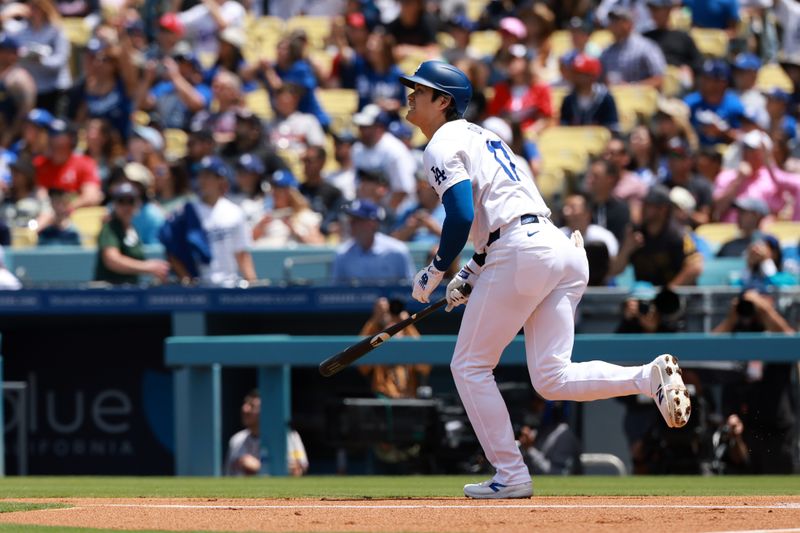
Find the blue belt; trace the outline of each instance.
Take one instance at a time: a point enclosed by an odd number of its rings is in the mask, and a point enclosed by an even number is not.
[[[523,225],[531,224],[540,222],[540,216],[533,214],[525,214],[520,217],[520,224]],[[490,233],[487,242],[486,247],[490,246],[491,244],[499,239],[501,235],[500,228],[498,228]]]

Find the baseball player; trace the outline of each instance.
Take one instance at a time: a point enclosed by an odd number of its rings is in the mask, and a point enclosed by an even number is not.
[[[463,71],[440,61],[425,61],[412,76],[402,76],[402,83],[411,88],[407,120],[418,127],[430,141],[423,154],[428,181],[440,197],[446,212],[438,252],[431,264],[415,275],[412,297],[426,304],[450,263],[458,257],[471,231],[476,253],[447,286],[448,310],[467,302],[451,365],[458,392],[486,456],[497,472],[492,480],[464,486],[464,495],[474,498],[529,498],[533,494],[530,474],[517,447],[508,412],[492,374],[506,345],[524,328],[528,368],[534,388],[546,399],[585,401],[642,393],[653,397],[669,427],[680,427],[688,423],[691,402],[675,357],[660,354],[652,363],[635,367],[622,367],[599,361],[576,363],[570,362],[574,338],[574,313],[588,281],[588,263],[579,231],[567,238],[549,219],[550,212],[527,170],[517,164],[513,153],[498,136],[461,118],[470,100],[473,88]]]

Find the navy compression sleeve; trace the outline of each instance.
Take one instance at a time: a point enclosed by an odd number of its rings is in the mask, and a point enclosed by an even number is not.
[[[446,271],[450,265],[459,255],[467,241],[474,216],[471,181],[464,180],[447,189],[441,199],[445,210],[445,214],[440,241],[439,249],[433,264],[439,271]]]

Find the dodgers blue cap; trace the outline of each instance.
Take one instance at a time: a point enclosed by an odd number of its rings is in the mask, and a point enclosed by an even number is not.
[[[230,169],[225,164],[222,160],[215,156],[206,156],[200,161],[199,172],[208,172],[224,178],[230,179],[231,175]]]
[[[257,157],[249,153],[245,153],[239,157],[236,163],[236,167],[241,170],[257,174],[263,174],[265,170],[263,162]]]
[[[785,91],[778,87],[774,87],[764,92],[764,95],[768,98],[776,99],[787,103],[791,101],[791,96]]]
[[[739,53],[735,58],[733,62],[734,68],[741,70],[759,70],[761,67],[761,61],[757,55],[750,53]]]
[[[0,36],[0,49],[4,49],[9,50],[18,51],[20,46],[18,41],[13,37],[3,32]]]
[[[701,74],[710,77],[718,79],[728,79],[730,75],[730,69],[728,63],[721,59],[708,59],[703,62],[701,69]]]
[[[31,122],[40,127],[49,127],[54,119],[53,115],[48,111],[44,109],[38,108],[34,108],[27,114],[26,119],[27,121]]]
[[[287,170],[282,169],[276,171],[272,174],[271,181],[272,185],[276,187],[296,187],[299,185],[296,179],[292,173]]]
[[[352,202],[345,208],[345,212],[349,215],[354,217],[368,220],[381,221],[385,219],[385,209],[369,200],[363,199],[357,199]]]

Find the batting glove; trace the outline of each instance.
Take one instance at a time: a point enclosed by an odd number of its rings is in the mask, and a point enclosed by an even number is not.
[[[444,272],[439,270],[431,263],[431,264],[419,271],[414,278],[413,284],[412,297],[416,300],[422,303],[429,303],[430,294],[435,290],[443,278]]]
[[[482,269],[480,265],[476,263],[474,259],[470,260],[447,285],[446,296],[448,305],[444,311],[449,312],[454,308],[460,305],[465,305],[468,301],[470,292]]]

